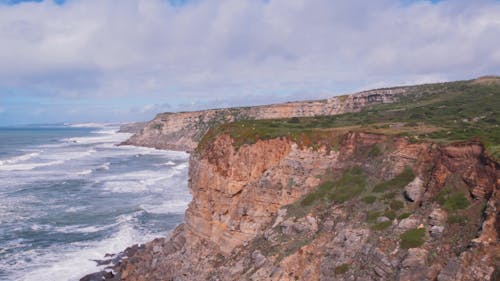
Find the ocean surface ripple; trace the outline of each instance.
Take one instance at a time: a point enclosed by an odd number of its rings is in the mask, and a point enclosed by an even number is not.
[[[133,244],[142,243],[166,234],[182,221],[184,212],[191,198],[187,188],[188,153],[165,151],[129,146],[115,146],[131,135],[116,132],[118,128],[110,125],[89,124],[91,125],[37,126],[18,128],[0,128],[0,280],[41,280],[54,281],[77,280],[86,274],[100,269],[94,260],[102,259],[106,253],[116,253]]]

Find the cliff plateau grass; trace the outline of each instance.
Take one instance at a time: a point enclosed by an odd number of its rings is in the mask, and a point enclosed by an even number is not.
[[[211,128],[199,143],[198,151],[214,140],[219,134],[229,134],[234,140],[233,144],[237,149],[242,145],[255,143],[256,141],[282,137],[290,139],[302,146],[317,148],[323,146],[330,150],[334,150],[345,133],[352,131],[359,131],[408,137],[410,141],[429,141],[443,143],[469,140],[477,137],[484,143],[489,154],[495,159],[500,159],[500,129],[498,116],[500,115],[500,80],[496,78],[497,82],[487,84],[465,81],[414,86],[407,87],[407,95],[400,97],[399,102],[388,104],[381,104],[370,106],[359,112],[328,116],[321,116],[285,119],[257,120],[244,120]],[[380,148],[375,146],[369,154],[374,157],[380,153]]]

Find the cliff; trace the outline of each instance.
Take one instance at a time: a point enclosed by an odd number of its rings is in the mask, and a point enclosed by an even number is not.
[[[373,90],[346,96],[335,97],[323,100],[296,102],[263,106],[217,109],[199,111],[175,113],[165,113],[159,114],[151,121],[146,124],[142,129],[123,144],[151,147],[162,149],[189,151],[194,150],[198,143],[209,128],[222,124],[241,120],[268,119],[299,117],[326,116],[359,111],[366,106],[383,103],[390,103],[398,101],[400,97],[411,91],[407,86],[397,88]]]
[[[493,280],[498,273],[500,248],[498,244],[500,184],[500,166],[486,155],[483,145],[478,142],[457,143],[443,146],[430,143],[411,143],[405,138],[355,132],[341,135],[337,150],[307,148],[283,138],[261,141],[235,149],[233,140],[227,135],[220,135],[201,152],[192,155],[190,161],[190,188],[194,196],[186,213],[185,223],[178,227],[169,239],[158,239],[135,250],[115,268],[115,280],[191,280],[471,280]]]
[[[116,263],[105,272],[87,276],[83,280],[408,280],[498,280],[500,276],[500,249],[499,242],[500,220],[500,167],[498,163],[500,147],[500,130],[497,118],[500,114],[500,84],[496,78],[436,85],[408,92],[396,102],[365,107],[357,113],[272,120],[242,120],[209,128],[190,157],[189,185],[193,198],[186,212],[185,221],[168,238],[160,238],[144,245],[131,247],[115,258]]]

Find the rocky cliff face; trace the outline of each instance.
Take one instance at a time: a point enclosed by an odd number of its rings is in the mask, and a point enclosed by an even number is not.
[[[498,236],[500,229],[500,166],[488,158],[480,142],[470,142],[442,146],[430,143],[411,143],[405,138],[355,132],[345,134],[334,150],[301,147],[285,138],[262,141],[235,149],[229,136],[221,135],[202,150],[192,154],[190,161],[190,188],[194,196],[186,213],[186,222],[177,228],[170,237],[127,249],[125,258],[114,268],[116,274],[107,274],[107,280],[439,280],[495,280],[499,275],[500,250]]]
[[[281,104],[261,106],[207,110],[190,112],[158,114],[153,120],[148,123],[137,133],[128,140],[124,144],[150,147],[173,150],[192,151],[209,128],[219,124],[245,119],[266,119],[300,117],[310,117],[320,115],[333,115],[351,112],[357,112],[367,106],[382,103],[390,103],[398,101],[400,97],[411,91],[409,87],[396,88],[367,91],[347,96],[335,97],[326,100],[295,102]]]

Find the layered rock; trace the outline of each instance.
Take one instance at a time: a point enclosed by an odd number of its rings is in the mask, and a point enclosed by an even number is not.
[[[356,132],[346,134],[335,151],[302,147],[284,138],[261,141],[235,149],[228,135],[219,136],[202,151],[194,153],[190,160],[190,187],[193,197],[185,216],[186,222],[177,228],[169,238],[156,240],[143,246],[114,267],[117,274],[107,280],[397,280],[493,280],[498,274],[498,260],[500,249],[498,244],[500,188],[500,166],[488,158],[480,142],[469,142],[444,146],[428,143],[412,143],[402,138]],[[368,204],[358,196],[343,202],[320,201],[312,205],[302,204],[301,200],[321,183],[338,177],[352,167],[360,167],[366,177],[369,186],[392,179],[411,166],[414,176],[409,181],[410,187],[375,195],[378,200]],[[463,192],[469,205],[465,209],[455,210],[436,199],[450,186]],[[402,241],[404,233],[422,228],[422,241],[408,248]],[[375,145],[385,148],[379,156],[368,156],[366,152]],[[366,218],[375,211],[386,212],[375,223]],[[401,210],[391,206],[393,201],[404,202]],[[459,222],[450,221],[450,217],[467,219]]]
[[[384,89],[367,91],[347,96],[335,97],[323,100],[294,102],[280,104],[250,107],[216,109],[188,112],[159,114],[139,131],[123,144],[151,147],[162,149],[189,151],[193,151],[203,136],[209,128],[219,124],[246,119],[268,119],[298,117],[307,117],[333,115],[351,112],[357,112],[369,105],[395,102],[411,91],[411,87],[402,87],[398,88]]]

